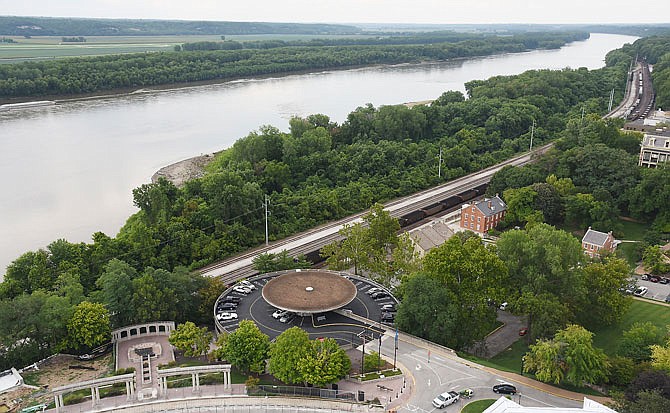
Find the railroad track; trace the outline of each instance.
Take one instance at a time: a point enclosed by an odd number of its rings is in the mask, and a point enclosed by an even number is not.
[[[253,268],[252,259],[263,253],[279,253],[285,250],[292,256],[307,255],[341,238],[339,231],[345,224],[350,225],[361,222],[367,211],[334,221],[296,235],[264,245],[205,267],[198,271],[205,276],[221,278],[223,282],[230,284],[238,280],[258,274]],[[534,161],[535,157],[547,151],[553,145],[552,143],[536,148],[533,152],[518,156],[493,166],[438,186],[414,194],[410,196],[390,201],[383,206],[392,216],[397,218],[418,209],[427,207],[446,198],[489,182],[494,173],[508,165],[520,166]]]

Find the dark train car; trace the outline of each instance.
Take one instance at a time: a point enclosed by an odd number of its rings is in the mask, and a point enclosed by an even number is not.
[[[418,210],[405,214],[398,218],[400,226],[403,227],[413,224],[425,218],[427,214],[422,210]]]
[[[458,196],[461,200],[463,202],[467,201],[477,196],[478,194],[476,190],[472,189],[461,193]]]
[[[425,212],[426,216],[429,216],[434,215],[443,210],[444,208],[443,204],[437,202],[421,209],[421,210]]]
[[[313,264],[317,264],[322,262],[326,259],[320,255],[320,249],[317,249],[317,250],[309,252],[310,253],[305,254],[305,259]]]
[[[486,191],[488,187],[488,183],[484,183],[474,188],[474,190],[476,190],[478,195],[483,195]]]
[[[460,198],[456,195],[444,199],[439,202],[443,205],[443,209],[446,210],[456,206],[461,202]]]

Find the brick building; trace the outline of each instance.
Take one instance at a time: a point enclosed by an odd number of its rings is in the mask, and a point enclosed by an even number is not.
[[[598,258],[606,251],[612,253],[616,248],[618,241],[613,236],[611,231],[607,233],[593,230],[589,227],[582,240],[582,247],[586,254],[593,258]]]
[[[485,198],[482,200],[476,201],[470,204],[464,204],[461,208],[461,212],[460,227],[477,233],[484,234],[494,227],[505,217],[506,211],[506,205],[497,194],[492,198]]]

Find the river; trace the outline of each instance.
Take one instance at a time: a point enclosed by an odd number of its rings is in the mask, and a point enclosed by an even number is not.
[[[75,242],[91,242],[91,235],[98,230],[114,236],[128,217],[137,210],[132,204],[132,189],[149,181],[153,173],[163,166],[186,158],[227,148],[236,140],[267,123],[287,131],[290,116],[323,113],[340,124],[355,107],[371,103],[376,106],[434,99],[447,90],[465,91],[464,82],[499,75],[517,74],[530,69],[597,68],[604,66],[605,53],[637,39],[628,35],[592,34],[589,40],[573,43],[557,50],[537,51],[431,64],[388,66],[231,82],[163,91],[64,103],[53,106],[0,113],[0,140],[1,150],[0,177],[4,194],[0,203],[0,277],[8,264],[26,251],[39,249],[60,238]]]

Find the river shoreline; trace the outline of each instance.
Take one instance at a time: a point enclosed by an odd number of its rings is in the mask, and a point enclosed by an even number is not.
[[[56,104],[60,103],[84,101],[129,96],[136,94],[164,92],[233,82],[262,80],[266,79],[281,78],[298,75],[325,73],[362,69],[410,66],[425,66],[483,58],[494,56],[500,56],[520,54],[546,49],[529,49],[518,52],[506,52],[439,60],[429,60],[391,64],[356,65],[309,70],[294,71],[261,75],[253,77],[234,77],[222,79],[214,79],[198,81],[142,86],[127,88],[112,89],[90,93],[66,95],[52,95],[28,96],[12,98],[0,98],[0,104],[12,104],[32,101],[36,99],[43,100],[54,100]],[[578,42],[565,43],[562,47]]]

